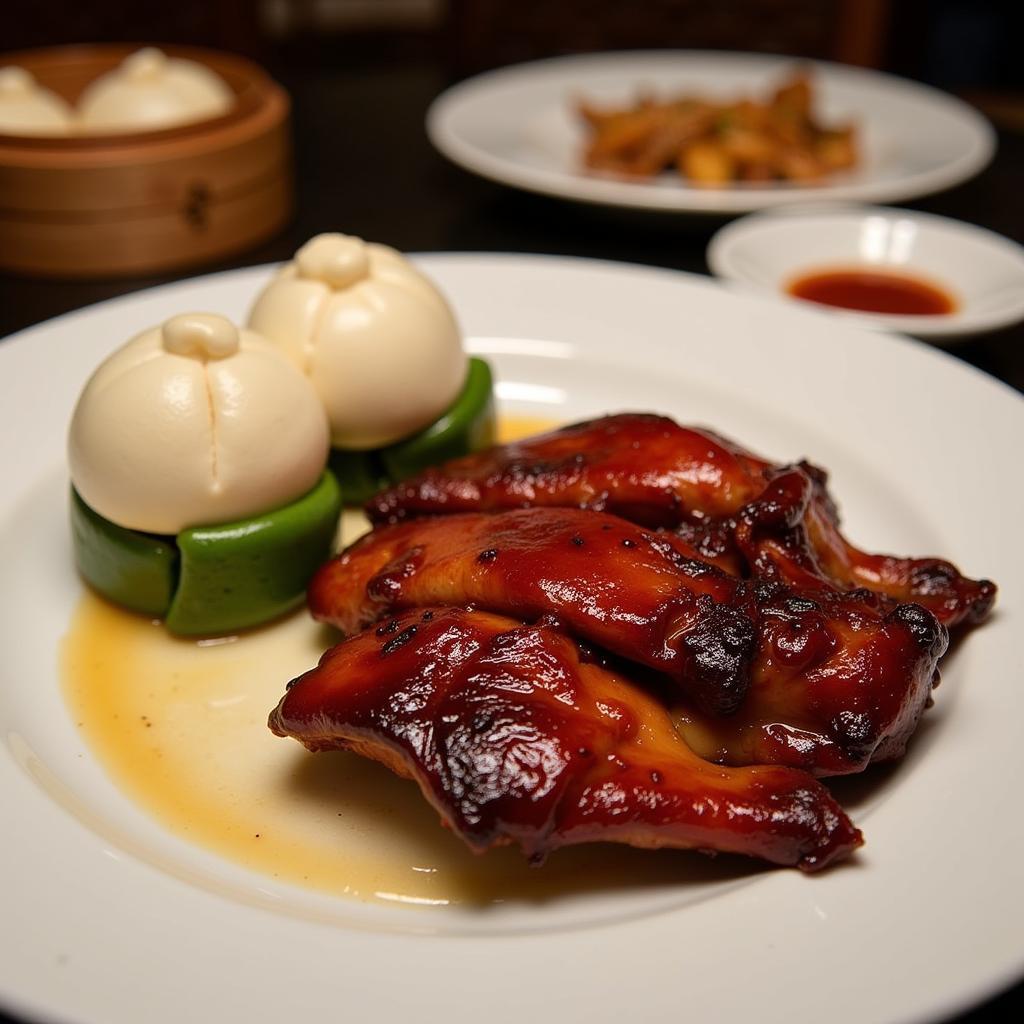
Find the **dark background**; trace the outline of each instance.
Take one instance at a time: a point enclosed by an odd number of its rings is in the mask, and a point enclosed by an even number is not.
[[[682,47],[756,50],[845,61],[888,70],[956,92],[986,112],[999,131],[999,152],[993,164],[970,183],[907,205],[973,222],[1020,240],[1024,235],[1024,94],[1019,47],[1024,26],[1024,5],[981,0],[889,0],[525,0],[212,0],[151,5],[120,2],[18,4],[17,18],[4,19],[4,49],[95,41],[198,44],[243,53],[262,63],[292,93],[297,195],[295,218],[280,235],[242,257],[190,273],[288,258],[312,233],[336,229],[408,250],[518,251],[592,256],[707,273],[703,250],[720,221],[610,212],[513,192],[454,169],[432,150],[422,130],[426,107],[448,84],[488,67],[557,54],[609,49]],[[54,282],[0,275],[0,336],[88,303],[186,275],[90,282]],[[1024,328],[1018,326],[959,345],[954,354],[1024,391]],[[958,1020],[975,1024],[1002,1010],[1022,1020],[1024,988],[1020,987]]]
[[[949,193],[905,205],[973,222],[1017,239],[1024,237],[1024,209],[1019,184],[1024,171],[1024,77],[1018,48],[1024,35],[1024,5],[982,0],[582,0],[185,0],[172,4],[140,4],[135,0],[55,1],[19,6],[18,18],[4,21],[3,44],[7,49],[102,40],[196,44],[240,52],[261,62],[293,95],[298,204],[291,226],[270,242],[225,263],[198,267],[193,273],[287,258],[314,232],[338,230],[389,243],[403,250],[494,250],[586,255],[706,272],[703,252],[717,222],[637,214],[628,217],[505,190],[449,167],[428,145],[422,116],[433,97],[461,77],[504,63],[564,53],[657,46],[756,50],[845,61],[888,70],[954,91],[979,106],[999,128],[999,156],[984,174]],[[0,275],[0,336],[85,304],[185,275],[56,284]],[[1024,390],[1024,328],[1015,328],[958,346],[956,355]]]

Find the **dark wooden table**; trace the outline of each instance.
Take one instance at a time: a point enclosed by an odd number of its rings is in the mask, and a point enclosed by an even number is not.
[[[293,95],[298,199],[295,219],[284,233],[241,259],[196,272],[287,259],[312,233],[337,230],[388,243],[404,251],[505,251],[588,256],[707,273],[704,250],[719,221],[611,212],[518,193],[473,177],[451,166],[431,148],[422,128],[428,102],[445,86],[440,73],[430,66],[408,66],[351,70],[276,70]],[[905,205],[973,222],[1018,240],[1024,238],[1024,202],[1020,199],[1024,171],[1024,135],[1001,135],[995,162],[977,178],[947,193]],[[80,306],[170,280],[165,278],[92,282],[53,282],[0,276],[0,337]],[[1024,392],[1024,324],[956,346],[954,355]],[[1000,1010],[1020,1013],[1024,1006],[1024,985],[960,1019],[976,1024]]]

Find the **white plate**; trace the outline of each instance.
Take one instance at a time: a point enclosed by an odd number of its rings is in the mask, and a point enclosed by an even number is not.
[[[953,341],[1015,324],[1024,318],[1024,248],[1005,237],[967,223],[914,211],[856,206],[845,210],[790,209],[750,215],[728,224],[713,236],[707,252],[708,264],[715,275],[752,288],[758,292],[800,303],[785,290],[797,277],[820,270],[858,268],[906,273],[938,285],[957,302],[951,314],[930,316],[888,315],[822,307],[826,311],[867,327]]]
[[[476,350],[494,361],[505,409],[566,419],[622,408],[656,410],[715,426],[778,460],[806,455],[831,469],[851,537],[864,544],[903,553],[942,553],[973,574],[993,576],[1003,587],[998,615],[958,650],[911,752],[898,769],[839,790],[868,839],[853,863],[811,878],[789,869],[711,876],[691,854],[678,885],[595,893],[481,910],[349,903],[245,871],[162,830],[104,776],[70,719],[58,689],[57,649],[79,591],[65,538],[63,442],[72,401],[89,371],[110,349],[140,329],[190,307],[241,316],[270,269],[249,269],[167,286],[59,318],[0,345],[2,502],[0,620],[0,789],[5,823],[0,855],[3,919],[0,1002],[16,1010],[80,1024],[176,1024],[192,1018],[272,1024],[299,1019],[505,1021],[553,1017],[569,1022],[673,1019],[848,1022],[917,1020],[953,1011],[1012,981],[1024,968],[1024,836],[1018,791],[1023,769],[1020,615],[1024,609],[1019,521],[1022,490],[1017,464],[1024,404],[1005,387],[939,353],[784,305],[735,295],[704,279],[639,267],[540,257],[429,254],[418,261],[449,295]]]
[[[484,177],[526,190],[573,200],[624,207],[723,214],[746,212],[802,199],[884,202],[902,201],[940,191],[975,175],[990,161],[995,149],[993,129],[977,111],[952,96],[923,85],[878,72],[846,66],[766,55],[697,51],[648,51],[563,57],[515,66],[479,75],[449,89],[436,100],[427,114],[427,131],[434,145],[454,162]],[[797,64],[812,66],[818,109],[826,122],[857,120],[864,157],[859,168],[819,186],[788,185],[693,188],[671,173],[648,182],[626,182],[584,173],[580,163],[585,131],[573,111],[579,97],[610,104],[631,102],[641,87],[666,95],[687,90],[722,99],[763,94]]]

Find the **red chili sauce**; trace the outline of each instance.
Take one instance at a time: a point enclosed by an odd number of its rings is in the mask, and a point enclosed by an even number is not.
[[[953,313],[957,305],[949,294],[931,284],[908,275],[862,268],[851,268],[811,272],[794,279],[786,288],[787,292],[796,297],[824,305],[874,313],[905,315],[943,315]]]

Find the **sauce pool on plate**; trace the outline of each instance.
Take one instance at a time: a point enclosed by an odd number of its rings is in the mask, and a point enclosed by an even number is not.
[[[948,315],[956,311],[956,302],[948,292],[934,284],[912,275],[862,267],[816,270],[802,274],[790,282],[784,290],[792,296],[823,305],[864,312],[894,315],[927,316]]]
[[[300,612],[263,628],[216,640],[192,641],[171,636],[159,623],[113,606],[88,591],[81,601],[62,647],[64,690],[69,710],[92,751],[123,790],[170,830],[246,868],[303,887],[362,900],[412,904],[489,903],[515,899],[535,900],[600,889],[655,885],[707,875],[712,869],[699,858],[618,848],[581,847],[554,853],[542,870],[533,869],[519,852],[507,847],[478,858],[442,826],[414,784],[359,756],[342,752],[310,754],[297,743],[273,736],[265,721],[290,678],[311,667],[339,635]],[[552,422],[535,419],[501,423],[501,441],[550,429]],[[361,512],[347,511],[341,526],[347,544],[369,527]]]

